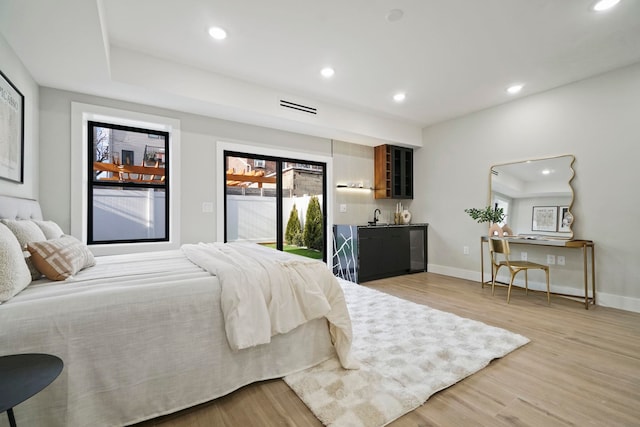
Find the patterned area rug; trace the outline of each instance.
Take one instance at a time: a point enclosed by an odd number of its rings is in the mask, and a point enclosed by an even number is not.
[[[433,394],[452,385],[488,365],[491,360],[501,357],[530,341],[526,337],[476,321],[414,303],[355,284],[341,280],[353,325],[355,355],[361,362],[360,370],[344,370],[335,358],[303,371],[284,377],[285,381],[322,423],[328,426],[370,427],[383,426],[421,405]]]

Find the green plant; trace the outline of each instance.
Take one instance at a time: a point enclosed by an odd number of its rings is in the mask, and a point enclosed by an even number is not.
[[[309,203],[307,210],[303,237],[306,248],[321,250],[323,249],[322,211],[317,196],[312,196]]]
[[[503,221],[505,217],[504,210],[496,206],[494,207],[488,206],[483,209],[470,208],[465,210],[471,217],[473,219],[480,223],[488,222],[493,223],[499,223]]]
[[[297,231],[293,236],[291,241],[291,245],[302,247],[304,244],[303,235],[302,231]]]
[[[285,243],[294,245],[301,246],[302,242],[301,233],[302,235],[302,230],[297,209],[295,204],[294,204],[290,213],[286,228],[285,235]]]

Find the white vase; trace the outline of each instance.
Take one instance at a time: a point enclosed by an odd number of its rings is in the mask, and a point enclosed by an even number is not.
[[[409,224],[411,220],[411,215],[409,211],[407,210],[403,210],[402,214],[401,212],[402,223],[405,224]]]

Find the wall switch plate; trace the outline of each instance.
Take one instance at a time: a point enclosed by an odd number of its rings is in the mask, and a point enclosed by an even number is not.
[[[347,205],[345,204],[341,204],[340,203],[339,210],[342,213],[346,213],[347,211]]]
[[[528,252],[521,252],[520,256],[522,261],[527,261],[528,254],[526,253]]]
[[[554,265],[556,260],[555,259],[555,255],[552,255],[548,254],[547,257],[547,264],[550,265]]]
[[[202,205],[202,212],[205,213],[213,213],[214,210],[214,206],[213,202],[203,202]]]
[[[565,264],[565,257],[563,256],[557,256],[557,264],[560,265],[564,266]]]
[[[463,254],[465,255],[469,255],[469,246],[464,246],[463,249]]]

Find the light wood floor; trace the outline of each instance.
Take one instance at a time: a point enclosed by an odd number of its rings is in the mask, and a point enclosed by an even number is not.
[[[506,288],[496,288],[496,295],[492,297],[490,287],[481,288],[479,283],[428,273],[410,275],[370,282],[363,285],[413,301],[525,335],[531,342],[455,385],[434,395],[422,406],[392,423],[392,427],[430,426],[640,426],[640,314],[596,306],[587,311],[581,303],[552,295],[551,307],[546,305],[546,295],[514,289],[510,304],[506,305]],[[273,380],[247,386],[225,397],[178,413],[143,423],[138,426],[188,427],[203,426],[322,426],[319,422],[282,380]]]

